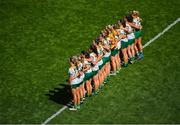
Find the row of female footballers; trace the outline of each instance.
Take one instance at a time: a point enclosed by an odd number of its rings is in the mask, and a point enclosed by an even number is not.
[[[108,81],[110,75],[116,75],[121,68],[122,63],[126,68],[130,62],[131,65],[135,60],[144,58],[141,40],[142,40],[141,35],[141,30],[142,28],[141,23],[141,19],[138,11],[131,11],[127,16],[120,20],[114,25],[110,25],[106,26],[104,30],[102,30],[99,36],[95,39],[90,47],[87,51],[82,51],[80,55],[71,57],[69,61],[70,62],[69,75],[69,83],[71,87],[73,97],[72,100],[72,104],[70,110],[75,110],[80,109],[80,105],[86,97],[84,96],[89,96],[96,95],[99,91]],[[123,63],[121,60],[122,57]]]

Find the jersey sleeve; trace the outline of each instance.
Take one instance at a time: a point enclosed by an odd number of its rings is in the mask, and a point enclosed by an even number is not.
[[[75,72],[71,67],[68,72],[69,77],[74,76],[75,76]]]

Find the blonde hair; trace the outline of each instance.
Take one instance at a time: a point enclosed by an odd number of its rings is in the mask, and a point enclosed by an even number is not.
[[[133,10],[132,13],[132,15],[137,16],[139,16],[139,11]]]

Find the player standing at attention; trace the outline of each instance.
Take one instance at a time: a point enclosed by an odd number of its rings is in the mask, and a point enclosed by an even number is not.
[[[102,44],[104,52],[103,60],[105,67],[104,65],[105,70],[104,68],[105,72],[105,81],[103,82],[107,83],[110,72],[110,59],[111,53],[110,48],[109,41],[104,38],[105,36],[105,34],[100,37],[100,41],[102,41]]]
[[[124,67],[127,67],[128,65],[128,52],[127,54],[128,41],[125,30],[123,29],[126,27],[126,23],[124,19],[122,19],[118,21],[118,24],[120,28],[118,29],[120,30],[118,30],[121,37],[121,49],[123,56],[124,63]]]
[[[133,11],[132,10],[131,15],[133,18],[133,23],[130,23],[131,26],[135,29],[134,34],[135,32],[136,41],[135,39],[135,44],[137,47],[136,46],[137,52],[138,53],[136,53],[138,57],[143,58],[144,58],[143,52],[142,41],[142,33],[141,28],[142,30],[141,20],[142,20],[139,16],[139,12],[137,11]]]
[[[89,53],[85,51],[84,53],[83,51],[84,59],[84,64],[83,62],[84,65],[83,70],[85,74],[85,75],[84,79],[87,92],[87,96],[91,96],[92,92],[92,88],[91,81],[92,83],[93,72],[91,66],[92,59],[91,58]]]
[[[111,58],[110,56],[111,63],[110,63],[112,68],[110,69],[112,70],[110,75],[116,75],[116,69],[117,71],[116,62],[116,58],[115,57],[117,53],[116,43],[114,39],[114,37],[111,31],[108,27],[106,27],[107,35],[107,40],[108,40],[110,44],[111,54]]]
[[[92,59],[92,64],[93,76],[94,90],[94,94],[97,94],[99,91],[99,75],[98,71],[99,69],[98,62],[97,53],[98,53],[95,46],[93,45],[92,44],[89,50],[90,52],[90,56]]]
[[[121,65],[120,52],[119,54],[121,46],[120,38],[119,34],[115,25],[112,25],[112,31],[114,38],[114,39],[116,42],[117,53],[116,56],[116,65],[117,69],[116,73],[119,73],[120,68],[121,70]]]
[[[76,59],[76,65],[79,73],[80,72],[84,72],[83,69],[83,59],[82,54],[81,56],[77,56]],[[85,92],[86,94],[84,82],[82,82],[79,87],[80,96],[81,100],[82,103],[85,98]]]
[[[103,48],[101,43],[97,38],[96,41],[93,41],[93,45],[97,46],[96,47],[97,53],[98,64],[99,68],[98,75],[99,73],[99,84],[100,86],[98,87],[102,88],[105,77],[104,74],[105,74],[104,71],[104,67],[102,58],[103,56]]]
[[[72,108],[69,109],[71,110],[75,110],[80,109],[80,91],[79,87],[82,82],[83,82],[84,74],[82,72],[78,72],[75,62],[76,61],[74,57],[71,57],[69,61],[70,65],[69,72],[68,70],[69,77],[68,81],[69,81],[70,86],[71,84],[71,90],[73,97],[73,101],[72,99],[73,104]]]
[[[131,64],[134,63],[135,57],[135,52],[134,48],[135,36],[133,32],[133,28],[129,25],[129,22],[132,22],[134,20],[130,17],[132,16],[126,16],[125,20],[126,22],[126,28],[124,30],[126,31],[128,40],[128,45],[129,43],[128,48],[128,54],[130,59],[129,60]]]

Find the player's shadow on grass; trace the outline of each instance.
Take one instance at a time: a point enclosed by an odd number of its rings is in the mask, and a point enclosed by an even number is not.
[[[54,88],[53,90],[49,90],[49,93],[48,94],[44,94],[49,97],[49,99],[59,104],[65,105],[69,103],[71,99],[71,95],[72,97],[70,90],[70,86],[69,85],[61,84],[60,83],[60,88]]]

